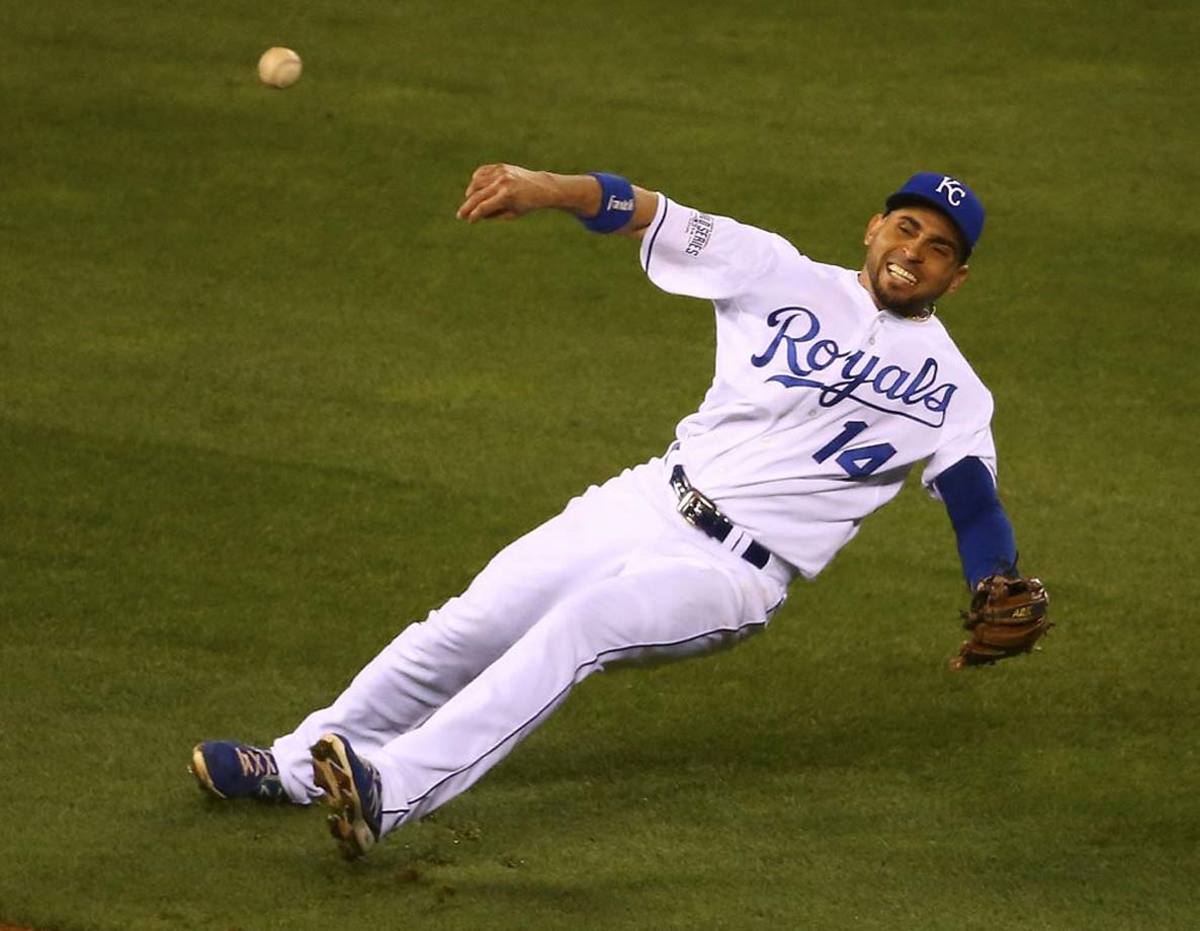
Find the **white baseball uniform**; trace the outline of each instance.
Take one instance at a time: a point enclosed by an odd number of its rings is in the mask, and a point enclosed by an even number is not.
[[[668,452],[574,498],[562,513],[499,552],[465,591],[405,630],[368,665],[330,707],[316,712],[272,746],[287,793],[298,803],[316,798],[308,748],[326,732],[338,732],[381,771],[385,832],[431,811],[470,786],[552,712],[581,679],[614,663],[683,658],[731,644],[765,627],[796,574],[813,578],[854,535],[863,518],[896,496],[911,466],[925,459],[925,486],[964,456],[977,456],[995,473],[995,454],[990,431],[991,398],[935,316],[915,321],[878,309],[853,270],[813,262],[777,235],[677,205],[660,195],[657,213],[642,242],[641,261],[651,281],[668,292],[713,300],[717,327],[715,378],[698,411],[682,420]],[[737,530],[720,543],[681,518],[669,478],[676,466],[730,518]],[[774,554],[762,569],[742,557],[754,541]]]

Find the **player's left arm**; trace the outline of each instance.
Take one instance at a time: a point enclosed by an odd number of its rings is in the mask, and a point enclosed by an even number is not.
[[[1000,501],[991,472],[980,458],[968,455],[940,474],[933,483],[944,503],[956,535],[963,570],[973,594],[969,610],[964,613],[965,626],[972,634],[951,661],[951,669],[993,663],[997,660],[1029,652],[1052,625],[1047,616],[1048,596],[1039,579],[1023,578],[1017,568],[1017,553],[1013,528]]]
[[[475,169],[464,193],[464,199],[457,212],[459,218],[471,223],[489,219],[514,219],[541,209],[556,209],[570,213],[585,222],[611,218],[612,226],[597,231],[616,232],[639,239],[655,217],[658,205],[658,195],[613,176],[555,174],[548,171],[536,171],[509,164],[488,164]],[[605,203],[606,194],[620,202],[623,208],[615,210]],[[606,184],[619,184],[620,192],[606,190]],[[623,206],[630,200],[634,202],[628,207]]]
[[[934,485],[945,506],[956,535],[959,555],[968,585],[973,591],[984,578],[999,573],[1016,574],[1017,553],[1013,528],[999,497],[991,472],[979,457],[967,456],[943,472],[934,480]]]

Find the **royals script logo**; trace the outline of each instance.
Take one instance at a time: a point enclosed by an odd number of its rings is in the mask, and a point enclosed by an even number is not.
[[[820,337],[820,320],[811,310],[796,305],[774,309],[767,317],[767,325],[777,330],[763,353],[751,357],[752,365],[762,368],[773,361],[782,348],[789,373],[770,376],[767,380],[789,387],[810,387],[820,389],[818,397],[821,407],[832,407],[847,397],[874,409],[906,417],[931,427],[940,428],[945,420],[946,412],[957,389],[955,383],[938,383],[938,365],[935,359],[927,357],[916,374],[896,365],[883,363],[879,355],[867,355],[863,350],[843,351],[835,340]]]

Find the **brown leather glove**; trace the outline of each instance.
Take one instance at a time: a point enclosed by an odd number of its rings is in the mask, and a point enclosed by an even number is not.
[[[1038,641],[1052,625],[1047,616],[1049,598],[1041,582],[1035,578],[1015,578],[1002,575],[994,575],[979,581],[968,611],[962,613],[965,628],[971,632],[971,638],[964,642],[949,665],[955,670],[974,665],[990,664],[1005,658],[1032,651]]]

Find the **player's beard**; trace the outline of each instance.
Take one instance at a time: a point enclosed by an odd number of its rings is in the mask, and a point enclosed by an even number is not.
[[[938,295],[913,294],[910,298],[902,300],[889,296],[882,282],[882,277],[886,272],[886,259],[877,264],[868,268],[868,277],[876,303],[883,308],[904,317],[917,318],[928,316],[933,311],[934,301]]]

